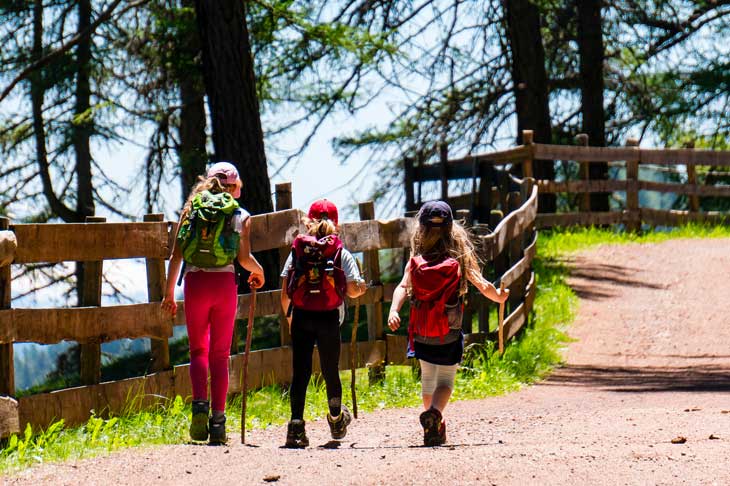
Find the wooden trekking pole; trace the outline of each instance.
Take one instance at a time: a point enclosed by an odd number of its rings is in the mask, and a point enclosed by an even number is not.
[[[351,392],[353,408],[353,416],[358,419],[356,395],[356,370],[357,348],[357,332],[359,323],[360,301],[359,297],[355,299],[355,311],[351,337],[351,345],[350,349],[351,359]],[[356,259],[358,267],[362,277],[362,270],[360,261]]]
[[[500,356],[504,353],[504,337],[503,333],[504,315],[505,302],[504,301],[499,304],[498,315],[498,344]],[[500,281],[500,293],[504,292],[504,283]]]
[[[253,324],[254,324],[254,317],[256,301],[256,289],[251,289],[247,329],[245,347],[245,352],[243,362],[242,404],[241,421],[241,443],[245,444],[246,412],[248,381],[248,364],[251,345]]]

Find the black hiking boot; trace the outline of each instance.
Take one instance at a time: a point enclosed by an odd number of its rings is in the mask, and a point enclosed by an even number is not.
[[[226,418],[225,415],[220,418],[216,418],[215,422],[213,417],[210,418],[208,426],[209,426],[209,444],[214,445],[221,445],[227,442],[226,430],[225,426],[226,422]]]
[[[309,446],[309,441],[305,432],[305,421],[298,419],[294,419],[288,423],[286,440],[285,445],[286,448],[304,448]]]
[[[420,416],[420,422],[424,431],[424,446],[439,446],[444,444],[446,440],[445,425],[442,420],[442,415],[436,408],[431,408],[423,412]]]
[[[196,441],[204,441],[208,440],[209,431],[208,426],[209,402],[206,400],[194,400],[192,403],[192,417],[189,431],[191,440]]]
[[[328,413],[326,418],[330,428],[332,438],[336,440],[342,439],[346,436],[347,430],[347,426],[351,423],[352,417],[348,409],[342,404],[340,414],[336,417],[332,417],[332,415]]]

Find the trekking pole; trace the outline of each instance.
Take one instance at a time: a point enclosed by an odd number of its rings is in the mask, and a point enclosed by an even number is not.
[[[353,413],[355,418],[358,419],[356,395],[356,369],[357,347],[357,333],[359,322],[359,314],[360,308],[359,301],[359,297],[355,299],[355,310],[354,319],[351,336],[351,345],[350,349],[351,359],[351,392],[353,408]],[[362,276],[362,270],[360,261],[356,259],[357,264]]]
[[[241,429],[241,443],[245,445],[246,410],[247,400],[248,376],[248,365],[252,336],[252,332],[254,320],[254,316],[256,301],[256,289],[251,289],[248,320],[245,347],[245,352],[243,362],[243,373],[242,396]]]
[[[503,331],[504,313],[505,303],[504,301],[499,304],[498,315],[498,342],[500,357],[504,352],[504,340]],[[500,281],[500,293],[504,292],[504,283]]]

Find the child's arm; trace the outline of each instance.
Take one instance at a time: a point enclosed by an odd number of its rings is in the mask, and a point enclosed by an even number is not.
[[[168,266],[166,285],[166,290],[161,305],[162,309],[175,316],[177,311],[177,305],[174,296],[174,290],[182,264],[182,252],[177,241],[177,235],[181,224],[182,218],[177,225],[170,260]]]
[[[364,294],[367,290],[367,285],[364,280],[360,270],[360,266],[353,256],[349,252],[343,251],[342,256],[342,265],[345,272],[347,282],[345,292],[349,298],[357,298]]]
[[[283,314],[286,318],[290,328],[291,328],[291,321],[292,317],[291,315],[287,315],[288,313],[290,303],[290,299],[287,293],[287,278],[282,278],[282,283],[281,296],[280,301]]]
[[[506,301],[509,295],[509,289],[505,289],[501,291],[485,279],[483,277],[480,273],[474,270],[472,270],[467,272],[467,278],[484,296],[493,301],[499,303]]]
[[[407,296],[406,290],[410,285],[410,260],[404,270],[404,274],[401,281],[394,291],[388,318],[388,326],[393,331],[397,330],[400,326],[401,322],[399,312]]]
[[[256,289],[260,288],[264,285],[265,281],[263,269],[257,260],[251,253],[250,237],[251,219],[249,216],[243,223],[243,230],[241,233],[238,260],[242,267],[251,273],[248,279],[248,282],[251,288]]]

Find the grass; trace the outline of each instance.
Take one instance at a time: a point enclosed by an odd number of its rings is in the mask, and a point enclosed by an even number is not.
[[[573,320],[578,304],[577,298],[565,281],[568,271],[564,264],[564,257],[573,252],[601,244],[654,243],[674,238],[699,238],[730,237],[730,227],[690,225],[672,231],[648,233],[637,235],[596,228],[552,231],[541,233],[535,263],[538,291],[535,302],[533,323],[515,340],[508,343],[503,358],[497,355],[493,343],[471,346],[465,354],[453,398],[457,400],[481,398],[513,391],[542,377],[561,361],[561,350],[570,339],[562,332]],[[82,427],[65,427],[61,420],[44,430],[35,431],[28,428],[19,436],[10,437],[0,452],[0,473],[7,474],[41,463],[87,458],[127,447],[186,443],[190,409],[179,396],[164,406],[145,411],[135,410],[133,405],[120,416],[105,418],[94,416]],[[358,370],[357,391],[359,410],[365,412],[386,408],[416,406],[420,404],[420,381],[414,369],[407,366],[389,366],[384,383],[372,385],[368,383],[367,370]],[[248,397],[247,430],[286,423],[289,413],[288,393],[280,387],[272,386],[251,392]],[[308,391],[305,419],[310,420],[326,414],[326,391],[321,379],[313,378]],[[240,425],[240,396],[230,400],[227,414],[229,435],[236,441]],[[349,403],[349,372],[342,372],[345,403]]]

